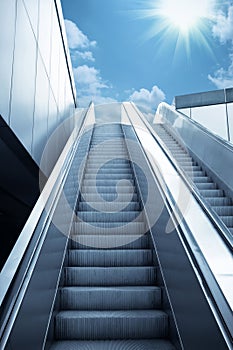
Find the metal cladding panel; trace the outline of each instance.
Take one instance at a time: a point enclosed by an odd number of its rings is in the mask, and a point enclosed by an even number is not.
[[[215,90],[213,91],[203,92],[201,93],[189,94],[175,97],[175,103],[176,109],[179,109],[191,107],[198,107],[202,106],[218,104],[225,103],[225,91],[223,90]]]
[[[227,89],[226,90],[226,101],[227,103],[232,102],[233,102],[233,88],[229,88]]]
[[[0,38],[0,74],[1,78],[0,101],[0,113],[6,121],[9,124],[9,106],[11,86],[12,68],[13,61],[14,39],[15,34],[16,12],[16,0],[12,1],[6,0],[1,0],[0,5],[0,21],[1,25]],[[7,28],[7,30],[3,30],[3,28]]]

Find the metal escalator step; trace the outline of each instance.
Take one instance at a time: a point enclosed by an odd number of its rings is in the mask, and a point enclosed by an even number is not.
[[[107,173],[111,170],[111,174],[116,169],[119,174],[119,170],[121,170],[124,172],[128,171],[132,173],[132,169],[129,164],[120,164],[102,163],[98,163],[100,164],[94,163],[87,164],[85,171],[87,172],[87,173],[95,171],[100,171],[100,169],[103,173],[103,171]]]
[[[56,317],[56,339],[63,339],[95,340],[102,339],[142,339],[155,337],[160,338],[165,338],[168,334],[168,316],[165,312],[157,310],[128,310],[126,311],[122,310],[120,311],[60,311]]]
[[[233,227],[233,216],[220,216],[221,220],[223,221],[225,225],[229,227]]]
[[[105,167],[100,167],[98,171],[98,174],[115,174],[113,175],[120,174],[124,175],[127,174],[132,174],[132,170],[129,166],[129,168],[117,168],[113,169],[113,168],[106,169]],[[96,173],[95,169],[87,169],[86,174],[96,174]]]
[[[90,154],[87,161],[88,164],[91,163],[95,162],[98,163],[105,161],[105,162],[108,161],[112,163],[113,165],[114,161],[116,164],[120,163],[124,163],[129,164],[129,160],[126,158],[127,154],[126,152],[122,153],[118,150],[116,154],[116,149],[114,154],[106,154],[104,151],[100,157],[97,153],[97,152],[93,154]]]
[[[61,304],[61,308],[64,310],[128,310],[156,309],[161,307],[161,288],[154,286],[118,286],[116,287],[64,287],[60,290]]]
[[[132,171],[131,173],[123,174],[117,173],[119,174],[110,173],[112,174],[106,173],[97,173],[99,174],[92,173],[88,173],[90,174],[85,173],[84,178],[85,179],[98,179],[100,180],[115,179],[119,180],[124,179],[133,179],[133,176]]]
[[[99,187],[93,186],[87,186],[83,185],[82,188],[82,193],[95,193],[97,190],[98,192],[99,193],[104,193],[111,194],[111,193],[115,194],[117,189],[118,194],[119,193],[132,193],[132,188],[134,192],[135,190],[135,186],[133,185],[129,186],[129,182],[127,186],[118,185],[116,189],[116,186],[97,186]]]
[[[89,212],[85,212],[79,211],[77,214],[78,219],[88,223],[97,222],[109,222],[107,223],[114,222],[119,222],[123,223],[126,222],[130,222],[134,220],[138,217],[141,212],[139,211],[134,211],[136,212],[130,211],[128,212],[124,211],[112,213],[111,212],[105,213],[107,212],[95,212],[97,211]]]
[[[214,206],[218,206],[231,205],[232,203],[231,199],[226,197],[210,197],[206,198],[206,199],[213,208],[214,210]]]
[[[138,201],[138,196],[136,192],[132,193],[129,192],[129,193],[122,192],[116,193],[116,187],[115,189],[115,193],[84,193],[82,192],[83,197],[83,201],[90,202],[98,202],[101,200],[103,200],[107,202],[114,202],[112,201],[124,202],[128,201],[129,202],[133,202]]]
[[[210,182],[209,183],[207,182],[203,183],[196,183],[197,188],[200,190],[204,190],[217,189],[217,187],[216,183]]]
[[[191,171],[186,171],[186,174],[192,179],[196,177],[203,177],[205,176],[205,172],[203,171],[193,171],[195,172]]]
[[[145,249],[149,247],[149,239],[148,234],[142,235],[116,235],[79,235],[73,236],[73,239],[71,239],[71,247],[75,249],[101,249],[99,248],[106,249]]]
[[[214,209],[214,210],[218,215],[223,216],[233,216],[233,206],[216,206],[212,208]]]
[[[209,198],[212,197],[224,197],[224,193],[223,190],[217,189],[213,190],[201,190],[199,191],[202,196],[205,197]]]
[[[85,266],[89,267],[93,266],[104,267],[135,266],[148,266],[152,264],[152,252],[150,249],[132,250],[111,250],[111,249],[103,251],[101,250],[86,250],[70,249],[68,252],[68,266]]]
[[[117,182],[120,180],[114,179],[109,179],[101,180],[97,178],[96,180],[92,179],[84,179],[83,181],[83,185],[88,187],[91,186],[108,186],[113,187],[117,185]],[[127,181],[123,182],[121,182],[121,186],[129,186],[129,182]],[[133,186],[134,184],[134,180],[130,179],[130,182]]]
[[[107,157],[104,159],[91,159],[87,161],[87,165],[86,168],[90,167],[96,167],[103,166],[107,169],[111,167],[113,167],[115,170],[116,167],[123,168],[130,168],[130,162],[125,158],[117,159],[119,158],[114,159],[114,158]]]
[[[125,234],[128,235],[132,234],[134,235],[141,234],[145,233],[145,226],[144,222],[137,222],[121,223],[117,222],[117,223],[113,222],[109,223],[110,222],[98,222],[92,223],[92,225],[85,222],[77,222],[73,224],[72,233],[75,234],[89,234],[93,235],[95,234],[99,235],[103,234],[107,235],[110,234],[121,235]]]
[[[105,202],[79,202],[78,209],[79,207],[79,211],[96,211],[98,210],[104,212],[110,212],[114,211],[118,212],[123,210],[128,211],[136,211],[140,210],[140,206],[139,202],[113,202],[109,202],[103,201]]]
[[[178,163],[181,165],[179,166],[194,166],[198,164],[193,160],[187,159],[186,161],[186,159],[181,161],[179,159]]]
[[[128,340],[113,340],[83,341],[74,341],[76,340],[59,341],[55,342],[49,350],[175,350],[175,348],[169,341],[162,339],[156,339],[134,340],[130,339]]]
[[[155,284],[156,280],[156,268],[148,266],[137,266],[135,267],[67,267],[64,269],[65,275],[65,285],[68,286],[119,286],[126,285],[130,286],[141,285],[151,285]]]
[[[200,171],[203,169],[199,166],[197,165],[193,165],[189,164],[191,165],[182,165],[182,168],[186,171],[190,171],[194,172],[196,171]]]
[[[202,176],[197,177],[193,176],[193,182],[196,183],[209,183],[213,181],[207,176],[200,177]]]

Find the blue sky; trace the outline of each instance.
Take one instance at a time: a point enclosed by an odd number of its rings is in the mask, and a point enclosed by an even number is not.
[[[175,95],[198,92],[233,86],[233,1],[209,0],[173,0],[173,5],[180,1],[183,9],[186,3],[190,4],[179,19],[174,24],[174,19],[166,18],[161,10],[163,5],[172,0],[61,0],[62,4],[76,85],[78,103],[80,107],[87,106],[91,99],[97,104],[119,101],[125,101],[132,100],[146,111],[155,111],[159,102],[165,101],[171,104]],[[187,18],[188,22],[192,20],[185,11],[191,7],[193,3],[198,4],[198,10],[205,2],[211,5],[207,13],[203,14],[188,31],[183,32],[180,27],[180,23]],[[167,16],[167,8],[165,12]]]

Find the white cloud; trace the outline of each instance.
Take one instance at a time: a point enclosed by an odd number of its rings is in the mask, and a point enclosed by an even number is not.
[[[65,24],[67,36],[68,44],[70,49],[83,49],[96,46],[96,41],[90,41],[86,35],[81,31],[75,23],[69,20],[65,19]]]
[[[129,100],[133,102],[140,107],[144,112],[149,113],[152,111],[155,111],[159,103],[165,100],[165,95],[164,93],[158,86],[154,85],[151,91],[148,90],[142,87],[139,91],[135,91],[130,95]]]
[[[86,65],[83,65],[73,69],[74,73],[74,77],[76,82],[78,86],[82,86],[83,89],[88,90],[91,94],[95,94],[96,93],[100,90],[109,87],[103,81],[100,75],[100,72],[94,67],[90,67]]]
[[[92,101],[97,104],[116,102],[116,100],[110,97],[104,96],[104,92],[111,87],[105,82],[103,80],[100,74],[100,71],[94,67],[90,67],[86,65],[83,65],[73,69],[77,90],[77,95],[78,105],[81,107],[86,107]]]
[[[226,69],[222,68],[222,67],[215,72],[214,75],[215,76],[208,75],[208,79],[219,89],[233,87],[233,54],[230,54],[230,62],[231,60],[229,67]]]
[[[217,13],[214,19],[215,24],[214,24],[212,29],[213,35],[214,37],[219,39],[222,44],[226,43],[228,41],[232,41],[233,43],[233,5],[230,5],[228,8],[227,14],[226,14],[222,11],[217,12]]]
[[[217,12],[213,19],[214,23],[212,30],[213,36],[218,39],[221,44],[230,44],[230,49],[232,53],[233,46],[233,5],[229,4],[225,12],[222,10]],[[227,88],[233,86],[233,54],[231,53],[229,55],[229,65],[227,68],[221,67],[216,70],[213,74],[208,74],[208,79],[219,89]]]
[[[92,52],[90,51],[85,51],[83,52],[75,50],[77,51],[73,52],[71,50],[71,57],[73,62],[76,62],[76,60],[80,59],[84,61],[88,61],[95,62],[95,59]]]

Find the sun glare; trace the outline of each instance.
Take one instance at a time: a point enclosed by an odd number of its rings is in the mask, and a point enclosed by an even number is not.
[[[159,7],[159,15],[166,20],[172,25],[177,28],[180,32],[187,33],[195,27],[199,25],[200,20],[208,17],[210,13],[210,9],[211,1],[209,0],[161,0]]]

